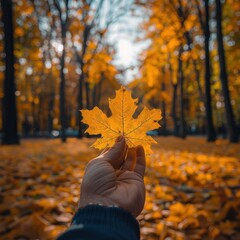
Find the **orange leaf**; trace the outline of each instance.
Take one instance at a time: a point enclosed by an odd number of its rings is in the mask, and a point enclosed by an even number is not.
[[[135,147],[139,145],[143,145],[146,153],[150,153],[151,151],[150,145],[157,142],[151,137],[146,135],[146,132],[150,130],[156,129],[160,126],[158,122],[161,118],[161,111],[157,109],[150,110],[145,107],[142,111],[137,118],[132,118],[137,108],[137,99],[133,99],[131,96],[131,92],[126,90],[126,88],[122,87],[116,91],[116,97],[113,99],[109,99],[109,105],[112,115],[108,118],[97,106],[92,110],[81,110],[83,117],[83,123],[90,125],[86,131],[87,133],[96,135],[101,133],[101,138],[98,139],[93,145],[94,148],[102,149],[113,146],[117,137],[121,135],[124,136],[129,147]]]

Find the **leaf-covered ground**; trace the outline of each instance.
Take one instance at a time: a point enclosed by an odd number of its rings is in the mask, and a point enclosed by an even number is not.
[[[153,240],[157,239],[176,240],[187,239],[185,240],[215,239],[220,240],[229,239],[240,240],[240,144],[229,144],[223,140],[219,140],[215,143],[207,143],[203,138],[191,138],[184,140],[169,137],[167,138],[158,138],[159,145],[154,146],[154,153],[148,163],[145,181],[147,193],[145,208],[139,218],[141,226],[142,240]],[[70,139],[67,144],[63,144],[58,140],[23,140],[21,146],[0,146],[0,240],[15,239],[53,239],[60,233],[66,229],[70,222],[76,207],[79,196],[79,190],[85,166],[89,159],[95,156],[99,153],[89,147],[94,140],[88,139],[79,140]]]

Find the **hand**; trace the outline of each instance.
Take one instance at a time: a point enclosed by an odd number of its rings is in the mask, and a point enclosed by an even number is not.
[[[145,200],[145,192],[144,179],[143,181],[145,170],[145,158],[144,149],[140,146],[133,148],[128,148],[123,137],[119,137],[113,147],[105,151],[98,157],[90,161],[86,168],[81,187],[80,200],[79,207],[83,207],[89,204],[101,204],[105,206],[109,206],[116,205],[132,213],[133,216],[137,217],[141,212],[144,206]]]

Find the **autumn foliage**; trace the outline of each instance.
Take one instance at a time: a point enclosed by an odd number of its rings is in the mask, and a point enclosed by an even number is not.
[[[203,138],[190,138],[186,141],[170,137],[166,138],[156,138],[158,144],[153,146],[154,153],[148,161],[145,181],[147,194],[145,207],[139,218],[141,226],[142,240],[166,239],[170,237],[174,239],[239,239],[240,184],[239,145],[230,145],[224,140],[219,140],[215,143],[207,144]],[[86,163],[99,153],[90,147],[94,140],[85,139],[81,140],[71,140],[63,146],[58,140],[24,140],[21,147],[0,147],[1,200],[0,205],[1,220],[0,225],[0,235],[3,240],[24,238],[33,239],[53,239],[68,227],[79,200],[79,191]]]

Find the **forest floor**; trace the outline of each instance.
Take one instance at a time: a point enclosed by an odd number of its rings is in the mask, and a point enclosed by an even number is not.
[[[184,240],[213,239],[220,240],[229,239],[240,240],[240,144],[230,144],[224,140],[219,140],[215,143],[207,143],[205,139],[194,137],[183,140],[172,137],[161,138],[156,139],[159,143],[153,147],[153,154],[148,161],[145,180],[147,193],[145,208],[139,217],[142,240]],[[62,144],[59,139],[52,140],[36,139],[22,140],[21,146],[0,146],[0,240],[15,239],[38,239],[42,240],[53,239],[68,227],[77,204],[79,197],[79,190],[86,163],[99,153],[90,147],[94,139],[69,139],[66,144]]]

